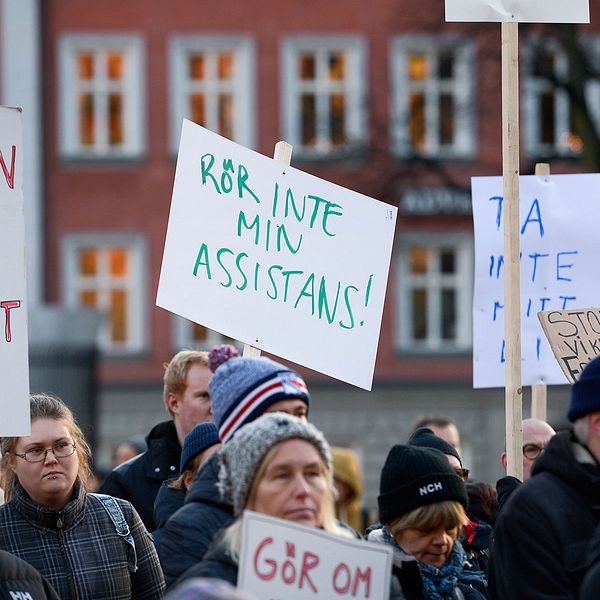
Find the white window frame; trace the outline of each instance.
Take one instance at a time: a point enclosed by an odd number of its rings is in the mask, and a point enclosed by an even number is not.
[[[191,334],[192,332],[193,323],[186,319],[177,315],[173,315],[172,319],[173,325],[173,348],[175,352],[184,349],[194,349],[202,351],[209,351],[214,346],[226,343],[232,343],[231,339],[224,336],[218,332],[206,327],[207,339],[201,343],[193,339]],[[234,343],[241,353],[243,345],[239,342]]]
[[[127,356],[138,354],[146,350],[148,337],[147,332],[148,313],[147,315],[147,245],[145,237],[140,234],[77,233],[67,235],[62,241],[63,285],[62,283],[63,298],[67,306],[81,308],[78,297],[80,287],[77,283],[79,276],[78,272],[77,253],[81,248],[93,248],[124,247],[130,250],[130,278],[126,287],[128,294],[128,338],[126,342],[118,345],[111,342],[104,318],[98,334],[98,345],[103,354],[110,357]]]
[[[255,53],[254,42],[249,36],[235,35],[222,36],[214,35],[175,35],[169,41],[170,87],[170,143],[171,151],[176,154],[179,144],[183,118],[190,118],[187,103],[189,90],[201,90],[206,94],[208,104],[206,128],[219,133],[216,121],[216,110],[212,107],[219,92],[226,91],[232,94],[234,104],[233,141],[250,148],[254,147],[256,142],[255,85]],[[203,52],[210,56],[223,51],[232,52],[235,61],[234,76],[231,82],[224,82],[210,76],[201,84],[189,80],[186,75],[188,54],[195,52]]]
[[[397,317],[396,324],[396,347],[400,352],[421,353],[460,353],[469,351],[472,346],[472,305],[473,283],[473,247],[472,234],[464,233],[442,233],[425,232],[421,233],[403,233],[398,239],[396,278]],[[447,283],[453,283],[452,287],[456,292],[456,306],[457,310],[456,337],[452,340],[443,340],[439,316],[441,310],[439,293],[427,293],[427,323],[432,329],[423,340],[412,339],[412,292],[415,287],[424,287],[428,290],[438,291]],[[438,251],[447,248],[455,248],[456,274],[429,273],[420,275],[411,274],[409,251],[415,247],[434,248]]]
[[[61,157],[71,159],[129,159],[142,157],[146,147],[145,106],[144,98],[145,82],[144,46],[142,36],[134,34],[66,34],[60,38],[58,55],[59,91],[59,140]],[[104,53],[115,50],[122,51],[125,57],[123,82],[119,88],[123,95],[123,113],[124,143],[118,147],[111,147],[108,140],[108,113],[106,96],[111,87],[110,83],[101,78],[87,86],[96,94],[100,104],[95,115],[95,144],[89,148],[79,143],[79,111],[76,102],[78,88],[76,68],[74,58],[78,52]]]
[[[426,158],[447,159],[471,159],[475,157],[476,150],[476,108],[474,82],[476,81],[475,50],[473,41],[453,35],[407,34],[394,37],[391,42],[392,120],[392,149],[395,154],[402,157],[421,156]],[[430,69],[435,73],[440,51],[449,48],[455,50],[454,78],[442,83],[436,78],[431,77],[422,82],[413,82],[408,78],[407,57],[410,53],[423,52],[428,58],[428,63],[434,66]],[[426,132],[425,149],[421,152],[411,147],[409,122],[410,114],[409,95],[411,90],[422,91],[425,95]],[[438,121],[439,114],[438,105],[439,96],[442,91],[451,92],[455,100],[454,144],[445,146],[440,143]]]
[[[366,89],[367,53],[365,41],[361,36],[310,34],[286,37],[282,42],[281,81],[282,127],[285,140],[292,144],[295,158],[310,159],[344,156],[363,149],[367,140],[366,113]],[[346,131],[348,144],[342,147],[333,146],[329,140],[328,129],[328,119],[329,113],[328,100],[330,92],[345,93],[347,110]],[[316,129],[317,141],[314,147],[303,145],[299,117],[301,92],[306,89],[317,94],[317,117]],[[341,82],[325,82],[320,58],[330,52],[344,52],[348,58],[347,78]],[[297,76],[297,57],[303,52],[315,53],[317,57],[317,71],[316,86],[311,82],[307,86]]]

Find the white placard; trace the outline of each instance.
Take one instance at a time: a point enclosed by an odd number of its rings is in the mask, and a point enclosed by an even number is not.
[[[582,306],[598,306],[600,297],[600,279],[597,275],[600,244],[597,225],[600,218],[600,174],[582,174],[578,175],[520,176],[521,323],[522,341],[522,385],[567,383],[566,377],[558,365],[537,317],[539,310],[565,310]],[[503,226],[502,177],[472,178],[473,213],[475,233],[474,338],[473,354],[474,368],[474,387],[504,387],[504,356]]]
[[[260,600],[280,599],[293,600],[348,598],[356,600],[388,600],[393,554],[392,549],[385,545],[328,534],[323,531],[246,510],[243,516],[242,545],[238,575],[238,588],[253,593]]]
[[[446,21],[472,22],[476,21],[495,22],[565,23],[590,23],[589,0],[445,0],[446,16]]]
[[[236,144],[189,121],[184,120],[157,299],[157,305],[235,339],[358,386],[371,389],[396,218],[396,208],[289,167]]]
[[[23,174],[22,113],[19,108],[0,107],[0,379],[3,391],[0,403],[0,436],[28,435],[30,431],[28,349],[25,261]]]

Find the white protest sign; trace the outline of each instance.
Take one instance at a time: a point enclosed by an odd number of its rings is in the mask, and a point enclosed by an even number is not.
[[[600,279],[596,277],[600,243],[596,227],[600,216],[600,174],[583,174],[579,175],[520,176],[520,208],[522,385],[566,383],[537,318],[538,310],[565,310],[582,306],[597,306],[600,295]],[[472,178],[472,194],[475,237],[474,336],[473,350],[474,372],[474,387],[503,387],[505,358],[504,327],[503,187],[501,177]]]
[[[449,0],[445,0],[446,21],[473,22],[477,21],[490,22],[519,22],[542,23],[589,23],[589,0]]]
[[[279,598],[287,600],[296,600],[344,598],[378,600],[388,600],[393,554],[392,549],[385,545],[329,534],[319,529],[307,527],[288,521],[245,510],[243,517],[242,545],[238,575],[238,588],[253,593],[260,600]]]
[[[371,389],[396,218],[396,208],[294,169],[236,144],[189,121],[184,120],[157,298],[157,305],[232,338],[361,387]]]
[[[0,380],[2,384],[2,398],[0,402],[0,436],[28,435],[30,431],[28,351],[25,259],[23,175],[22,112],[18,108],[0,107]]]

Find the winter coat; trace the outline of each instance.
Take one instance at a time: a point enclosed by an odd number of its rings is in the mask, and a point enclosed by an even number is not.
[[[590,453],[568,431],[553,436],[545,450],[536,461],[530,479],[514,492],[498,517],[494,533],[494,548],[490,562],[489,577],[491,597],[498,600],[539,599],[573,599],[578,597],[580,585],[586,569],[587,547],[591,537],[600,520],[600,467]]]
[[[157,528],[151,532],[160,558],[160,542],[162,535],[162,531],[167,521],[177,510],[183,506],[186,493],[185,489],[174,489],[168,486],[169,480],[163,482],[156,497],[154,504],[154,517]]]
[[[7,552],[0,550],[0,598],[12,599],[45,600],[61,600],[56,592],[34,567],[22,559]]]
[[[580,600],[597,600],[600,595],[600,526],[597,527],[589,546],[589,554],[588,569],[581,586]]]
[[[183,573],[177,582],[178,585],[185,581],[192,578],[204,577],[225,580],[233,585],[237,585],[238,571],[238,561],[234,556],[230,548],[224,544],[221,540],[217,539],[209,549],[200,563],[193,566]]]
[[[163,528],[160,539],[160,559],[165,575],[167,587],[171,586],[186,570],[202,561],[217,532],[233,521],[233,508],[221,499],[217,486],[219,467],[218,457],[215,453],[200,469],[186,496],[184,506],[174,513]]]
[[[128,524],[135,543],[137,559],[137,570],[134,574],[128,569],[129,546],[117,533],[116,528],[107,511],[98,498],[86,493],[82,485],[76,484],[76,496],[60,510],[47,509],[34,502],[20,485],[16,482],[11,500],[0,508],[0,548],[22,558],[40,572],[54,588],[62,600],[76,600],[86,598],[100,600],[159,599],[164,591],[164,580],[152,540],[130,503],[118,500],[118,504]]]
[[[462,535],[460,541],[465,551],[467,561],[471,570],[477,570],[487,574],[489,563],[490,554],[493,542],[493,528],[488,524],[482,521],[474,521],[469,519]]]

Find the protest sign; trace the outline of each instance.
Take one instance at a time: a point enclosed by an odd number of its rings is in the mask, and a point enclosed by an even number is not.
[[[538,312],[538,317],[549,344],[559,365],[570,383],[574,383],[587,363],[596,356],[600,354],[600,308],[582,308],[562,311],[558,310]]]
[[[22,128],[22,112],[19,108],[0,107],[0,315],[0,380],[3,386],[3,394],[0,403],[0,436],[17,436],[30,434],[28,354],[24,222]]]
[[[521,326],[523,384],[565,384],[565,378],[554,357],[536,315],[539,310],[567,310],[580,306],[595,306],[600,296],[600,279],[589,275],[595,272],[600,245],[596,224],[600,214],[600,174],[581,174],[577,175],[555,175],[547,177],[525,176],[520,177],[520,219],[519,226],[521,257]],[[503,277],[504,273],[503,236],[504,212],[501,177],[496,177],[472,178],[473,213],[475,234],[474,340],[473,352],[474,368],[474,387],[503,387],[505,366]]]
[[[245,510],[243,517],[242,544],[238,577],[238,588],[253,593],[260,599],[283,598],[287,600],[296,600],[344,598],[378,600],[388,600],[393,554],[391,547],[339,536],[284,520]]]
[[[496,22],[566,23],[589,23],[589,0],[449,0],[445,0],[446,21],[454,21],[471,22],[475,21]]]
[[[294,169],[236,144],[189,121],[184,120],[157,299],[157,305],[242,342],[369,390],[371,387],[396,218],[396,208]]]

